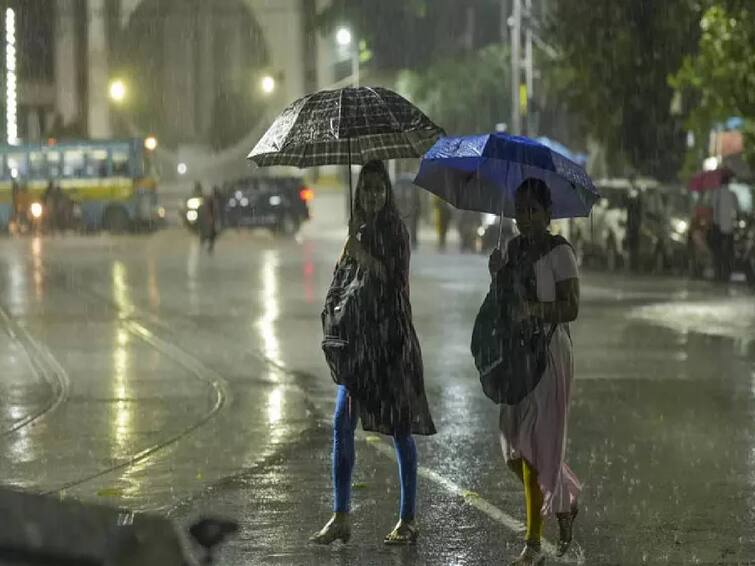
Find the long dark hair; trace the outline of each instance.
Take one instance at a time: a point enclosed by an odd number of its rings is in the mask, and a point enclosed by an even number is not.
[[[394,199],[391,180],[385,165],[382,161],[373,160],[366,163],[361,170],[358,179],[354,197],[354,205],[352,222],[357,226],[365,223],[368,215],[361,205],[361,201],[360,196],[363,189],[366,175],[372,173],[377,173],[381,178],[384,184],[386,192],[386,199],[385,204],[381,210],[376,214],[375,221],[377,223],[388,221],[392,221],[400,218]]]

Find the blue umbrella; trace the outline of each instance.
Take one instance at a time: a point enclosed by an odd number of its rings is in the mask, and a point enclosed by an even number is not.
[[[587,155],[580,153],[575,153],[569,149],[569,148],[557,141],[543,136],[535,138],[535,140],[579,165],[585,168],[587,161]]]
[[[511,136],[501,133],[459,137],[442,137],[427,151],[422,160],[415,184],[428,190],[460,209],[498,214],[514,218],[514,194],[517,187],[527,178],[538,178],[546,182],[550,189],[553,204],[552,215],[553,219],[587,216],[599,195],[592,181],[582,167],[544,145],[526,137]]]

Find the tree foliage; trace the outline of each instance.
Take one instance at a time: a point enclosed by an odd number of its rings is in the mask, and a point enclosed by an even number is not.
[[[685,133],[683,116],[672,107],[674,90],[668,82],[668,76],[678,70],[684,58],[696,49],[698,23],[701,7],[693,0],[612,0],[608,2],[553,2],[551,16],[546,26],[548,39],[559,54],[548,72],[559,78],[553,84],[567,100],[570,110],[578,117],[584,131],[602,143],[613,162],[625,163],[635,170],[663,179],[675,176],[684,153]]]
[[[500,40],[500,0],[466,0],[462,4],[457,0],[332,0],[329,6],[318,14],[318,26],[323,34],[332,33],[340,25],[348,26],[356,35],[364,46],[363,53],[368,50],[374,57],[367,64],[382,70],[394,70],[405,69],[420,70],[439,60],[458,55],[468,50],[480,48]]]
[[[494,44],[480,50],[457,57],[444,59],[430,65],[422,71],[402,71],[398,83],[400,91],[407,96],[451,135],[475,133],[493,130],[497,122],[507,122],[510,108],[510,73],[508,48],[500,44]]]
[[[690,100],[689,128],[701,134],[730,117],[737,116],[745,119],[745,150],[748,161],[755,166],[755,4],[747,0],[731,0],[714,3],[706,10],[700,22],[701,33],[697,52],[685,58],[680,70],[672,78],[670,83]]]

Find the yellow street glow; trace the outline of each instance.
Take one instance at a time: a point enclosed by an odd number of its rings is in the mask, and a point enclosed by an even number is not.
[[[261,86],[262,90],[265,94],[271,94],[275,89],[275,80],[271,75],[267,75],[262,78],[261,82]]]
[[[110,83],[109,92],[111,99],[116,102],[121,102],[125,99],[126,95],[126,87],[124,82],[119,79],[115,79]]]

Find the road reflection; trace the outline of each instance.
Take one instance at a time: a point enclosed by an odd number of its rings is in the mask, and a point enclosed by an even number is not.
[[[199,298],[198,278],[199,264],[201,249],[199,242],[195,240],[190,247],[187,257],[186,271],[187,277],[187,287],[189,294],[189,298],[190,314],[195,315],[199,314],[200,307]]]
[[[279,259],[278,252],[274,250],[264,250],[260,273],[260,286],[259,303],[262,308],[262,314],[255,323],[265,357],[277,365],[281,365],[280,344],[276,331],[275,324],[280,314],[279,303],[279,283],[278,279]]]
[[[44,281],[42,263],[42,240],[39,236],[35,236],[32,240],[31,244],[32,256],[33,276],[35,297],[38,302],[41,301],[43,293]]]
[[[276,366],[283,366],[276,324],[280,315],[280,303],[279,274],[280,260],[278,250],[264,250],[260,271],[260,282],[259,303],[262,309],[261,314],[255,324],[264,357]],[[285,404],[284,385],[280,383],[280,372],[273,367],[267,374],[267,378],[277,383],[268,394],[266,407],[271,445],[277,444],[285,433]]]
[[[116,327],[112,361],[113,371],[112,392],[113,402],[111,422],[111,433],[114,443],[114,458],[119,459],[127,457],[131,448],[132,424],[132,409],[130,379],[130,349],[131,335],[122,322],[118,322]],[[129,287],[127,283],[127,268],[121,261],[115,261],[112,266],[112,296],[117,312],[119,321],[125,320],[133,313],[134,309]]]

